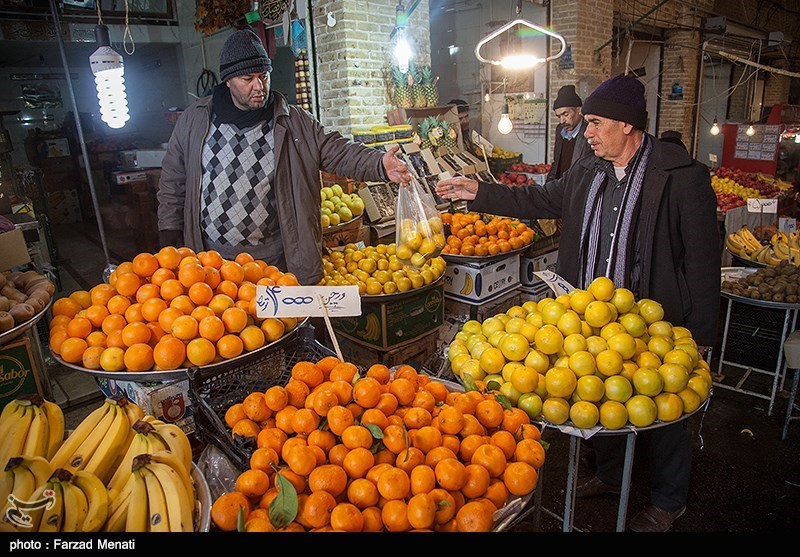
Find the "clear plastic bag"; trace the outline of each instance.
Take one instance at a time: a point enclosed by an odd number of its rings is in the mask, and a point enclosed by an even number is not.
[[[428,261],[438,256],[445,244],[445,239],[442,220],[432,196],[413,175],[410,182],[406,187],[400,187],[395,214],[396,221],[396,255],[399,261],[404,265],[419,269]]]

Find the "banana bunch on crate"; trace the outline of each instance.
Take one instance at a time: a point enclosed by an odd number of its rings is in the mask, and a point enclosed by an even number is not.
[[[64,416],[60,407],[55,403],[48,401],[37,395],[27,395],[11,401],[5,406],[0,416],[0,470],[10,458],[20,456],[52,458],[61,445],[64,437]]]
[[[789,234],[782,232],[777,232],[771,236],[771,246],[779,262],[785,260],[795,265],[800,265],[800,233],[793,232]],[[769,263],[773,265],[778,263]]]
[[[762,245],[760,241],[756,238],[746,224],[734,233],[728,234],[725,241],[726,247],[731,253],[747,260],[754,261],[770,265],[777,265],[782,260],[777,252],[775,247],[771,244]]]
[[[66,532],[129,531],[193,531],[196,502],[195,492],[191,476],[192,454],[190,442],[181,428],[144,414],[142,408],[123,397],[106,398],[102,405],[85,417],[65,440],[63,412],[57,405],[29,396],[8,403],[0,416],[0,458],[0,530]]]

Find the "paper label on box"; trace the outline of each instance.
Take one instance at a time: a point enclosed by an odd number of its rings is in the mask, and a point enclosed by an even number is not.
[[[551,271],[545,270],[543,271],[537,271],[533,273],[548,285],[547,286],[551,288],[557,296],[562,295],[568,295],[570,291],[576,289],[562,277]]]
[[[276,317],[324,317],[323,303],[330,317],[357,316],[361,315],[361,297],[356,285],[342,286],[257,286],[257,317],[261,318]]]
[[[753,198],[749,198],[747,201],[747,206],[748,212],[762,213],[777,213],[778,205],[777,199]]]

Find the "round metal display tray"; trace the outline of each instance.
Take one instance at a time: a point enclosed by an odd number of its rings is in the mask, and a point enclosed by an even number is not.
[[[739,267],[746,267],[761,268],[768,267],[768,264],[744,258],[742,256],[735,254],[726,248],[726,250],[730,255],[734,264]]]
[[[675,420],[667,422],[657,420],[650,425],[642,427],[637,427],[629,424],[617,429],[609,429],[603,426],[598,426],[588,429],[583,429],[575,427],[570,420],[562,424],[557,425],[544,420],[535,422],[545,427],[554,428],[571,435],[575,435],[585,438],[590,438],[587,434],[605,436],[635,433],[661,428],[677,423],[687,419],[700,411],[705,409],[709,403],[713,394],[713,388],[704,402],[702,402],[698,408],[691,412],[683,414]]]
[[[0,334],[0,346],[4,345],[15,339],[32,327],[43,317],[52,305],[55,299],[52,296],[49,303],[40,311],[34,314],[32,318],[25,322],[18,325],[11,329]]]
[[[488,263],[494,261],[503,259],[523,252],[531,245],[529,244],[522,247],[506,252],[502,252],[495,255],[479,256],[469,256],[449,254],[441,254],[440,256],[448,263],[460,264],[479,263]]]
[[[195,532],[207,532],[210,530],[211,518],[211,507],[213,503],[212,495],[207,481],[198,467],[193,461],[192,465],[191,476],[194,484],[197,507],[197,511],[195,519]]]
[[[125,381],[144,382],[157,382],[169,380],[186,378],[189,368],[180,368],[172,370],[159,370],[140,372],[118,371],[94,370],[66,362],[59,355],[53,354],[54,358],[61,364],[69,368],[97,377],[101,377]],[[280,338],[257,349],[240,355],[234,358],[226,359],[216,363],[200,367],[205,371],[213,371],[218,368],[225,369],[232,365],[238,365],[245,364],[256,359],[267,350],[279,346],[296,335],[299,328],[310,319],[306,317],[291,331]]]
[[[397,292],[390,294],[369,295],[363,294],[361,295],[362,301],[369,302],[381,302],[395,300],[405,298],[433,288],[444,280],[444,274],[443,274],[432,282],[423,286],[403,292]]]
[[[800,309],[800,303],[789,303],[760,300],[737,295],[727,291],[721,290],[721,295],[735,301],[754,306],[783,310],[792,309]],[[734,281],[757,271],[757,268],[741,267],[723,267],[721,271],[721,281],[730,280]]]

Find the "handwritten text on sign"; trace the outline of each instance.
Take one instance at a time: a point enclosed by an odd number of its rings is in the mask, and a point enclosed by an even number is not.
[[[765,213],[777,213],[778,205],[777,199],[753,198],[749,198],[747,201],[748,212]]]
[[[546,270],[541,271],[535,271],[534,274],[546,283],[554,292],[557,296],[567,294],[575,288],[562,277],[554,272]]]
[[[324,315],[322,304],[323,302],[330,317],[357,316],[361,315],[361,298],[357,286],[353,285],[346,286],[257,286],[256,300],[257,304],[257,314],[258,318],[279,317],[320,317]]]

